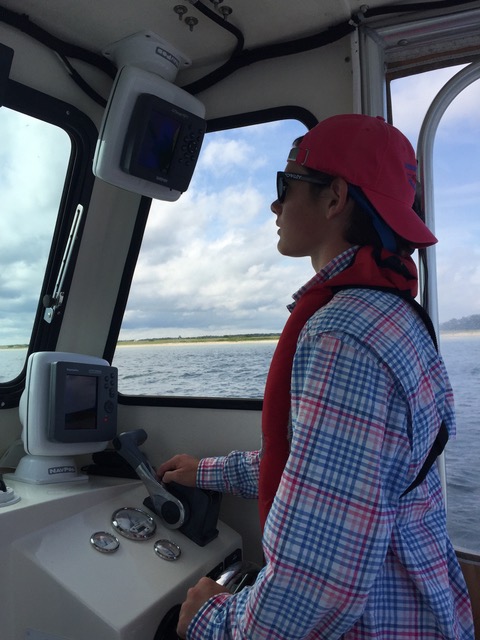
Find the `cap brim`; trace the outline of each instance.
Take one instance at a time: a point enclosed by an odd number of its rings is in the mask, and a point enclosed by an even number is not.
[[[385,222],[400,236],[416,247],[425,247],[430,246],[438,242],[438,240],[412,208],[398,200],[389,197],[364,187],[362,190],[365,195]]]

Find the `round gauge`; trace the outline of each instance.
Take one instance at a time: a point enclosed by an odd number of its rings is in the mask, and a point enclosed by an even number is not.
[[[146,540],[152,537],[156,529],[156,525],[152,517],[144,511],[136,508],[128,507],[123,507],[114,512],[112,519],[112,524],[116,531],[123,536],[129,539],[136,540]]]
[[[154,547],[155,553],[165,560],[172,561],[177,560],[181,554],[181,550],[179,546],[169,540],[165,539],[162,539],[155,542]]]
[[[119,542],[117,538],[111,533],[102,531],[99,531],[92,534],[90,541],[93,547],[98,551],[102,553],[112,553],[116,551],[119,547]]]

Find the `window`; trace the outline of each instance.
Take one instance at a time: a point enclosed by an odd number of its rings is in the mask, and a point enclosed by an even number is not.
[[[306,132],[305,126],[296,121],[282,121],[207,134],[193,179],[187,192],[175,203],[153,201],[129,297],[114,361],[121,373],[119,387],[121,392],[130,394],[262,398],[269,363],[275,346],[275,336],[283,327],[292,293],[312,276],[309,259],[295,261],[280,256],[276,249],[276,225],[269,206],[275,198],[275,173],[284,168],[292,140]],[[183,341],[187,338],[196,339],[195,343]],[[239,336],[238,341],[232,342],[232,336]]]
[[[2,262],[0,277],[0,383],[10,381],[20,374],[23,367],[37,308],[46,266],[56,222],[71,150],[70,138],[65,131],[53,125],[2,106],[0,110],[0,176],[1,208],[0,213],[2,232],[0,236],[0,254]]]
[[[480,474],[478,466],[478,439],[480,432],[480,299],[478,292],[480,281],[480,223],[478,213],[480,206],[480,184],[478,180],[480,161],[480,125],[478,121],[478,105],[480,97],[480,82],[477,81],[459,94],[446,111],[437,130],[434,149],[434,171],[436,234],[439,240],[436,251],[440,331],[440,346],[454,390],[457,416],[457,438],[447,444],[446,455],[448,518],[449,532],[456,547],[463,547],[478,553],[480,549],[478,534],[480,519],[478,500],[480,496]],[[415,145],[420,126],[429,104],[440,89],[462,67],[455,67],[426,73],[396,81],[392,86],[393,121]],[[412,109],[412,96],[415,96],[415,109]]]

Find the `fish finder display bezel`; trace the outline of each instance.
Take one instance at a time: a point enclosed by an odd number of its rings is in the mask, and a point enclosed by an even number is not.
[[[194,171],[206,129],[205,107],[199,100],[186,91],[152,72],[128,64],[118,71],[107,105],[101,125],[92,167],[94,175],[109,183],[135,193],[165,201],[176,201],[187,188]],[[155,139],[155,131],[163,121],[171,131],[163,150],[170,144],[166,162],[156,162],[158,171],[142,162],[142,151]]]
[[[62,352],[34,352],[28,358],[25,388],[20,401],[19,414],[23,428],[22,437],[26,453],[35,456],[73,456],[101,451],[116,434],[117,420],[118,373],[116,367],[111,367],[107,361],[94,356]],[[95,419],[94,428],[71,428],[67,424],[67,416],[72,415],[81,404],[68,392],[70,382],[78,382],[87,376],[91,377],[90,397],[94,385],[94,404],[89,407]]]
[[[126,136],[121,161],[122,169],[128,173],[148,181],[160,184],[168,188],[182,192],[188,188],[199,153],[205,132],[205,120],[176,105],[170,103],[155,95],[145,93],[138,96],[132,114]]]

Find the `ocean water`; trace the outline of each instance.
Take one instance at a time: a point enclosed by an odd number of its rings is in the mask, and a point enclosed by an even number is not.
[[[442,334],[440,338],[442,352],[452,384],[454,392],[457,420],[457,436],[448,443],[445,454],[447,474],[447,522],[450,534],[456,546],[480,552],[480,390],[480,336],[464,334]]]
[[[275,346],[274,342],[259,343],[189,344],[172,346],[120,347],[117,351],[114,364],[119,367],[120,390],[134,394],[161,394],[205,396],[262,397],[268,368]],[[480,355],[480,336],[464,334],[443,334],[440,339],[442,351],[454,390],[457,416],[457,437],[449,442],[445,456],[447,468],[447,515],[449,532],[456,546],[480,552]],[[128,367],[130,374],[123,370]]]
[[[138,395],[172,395],[262,398],[267,372],[275,346],[275,342],[240,342],[236,343],[187,344],[152,346],[126,346],[118,347],[113,364],[119,368],[119,390],[124,393]],[[480,552],[480,372],[480,336],[464,334],[443,334],[440,339],[442,351],[454,389],[457,414],[457,438],[449,442],[446,453],[448,494],[448,527],[455,545]],[[26,349],[0,350],[0,382],[10,380],[18,374],[24,362]]]
[[[125,393],[147,395],[164,395],[259,398],[263,397],[267,371],[276,345],[274,341],[260,342],[214,343],[186,343],[175,345],[129,346],[117,347],[113,364],[119,368],[119,390]]]

